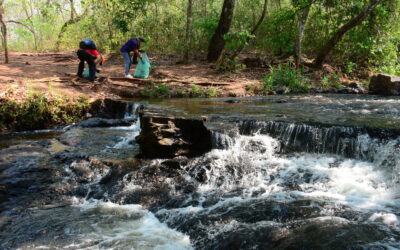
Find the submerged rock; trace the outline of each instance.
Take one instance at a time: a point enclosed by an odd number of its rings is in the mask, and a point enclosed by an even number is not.
[[[107,127],[126,126],[130,126],[132,123],[133,122],[125,119],[111,119],[95,118],[91,118],[77,123],[76,125],[80,127],[88,128],[101,127]]]
[[[377,75],[372,77],[370,83],[369,87],[369,91],[371,94],[390,95],[399,95],[400,89],[400,77],[393,76],[389,75],[379,74]]]
[[[177,156],[184,156],[193,157],[201,155],[211,150],[212,146],[212,137],[211,133],[204,125],[202,120],[164,117],[150,113],[144,112],[140,113],[141,125],[141,134],[136,138],[136,142],[140,145],[141,156],[145,158],[173,158]]]

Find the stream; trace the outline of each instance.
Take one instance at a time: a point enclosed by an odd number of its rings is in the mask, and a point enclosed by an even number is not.
[[[186,99],[156,100],[144,101],[127,99],[124,119],[129,124],[103,127],[72,125],[56,130],[16,133],[0,137],[0,248],[25,249],[94,249],[309,249],[400,249],[400,99],[369,96],[343,95],[316,95],[312,96],[275,96],[258,98]],[[141,130],[138,113],[143,105],[166,116],[206,120],[205,125],[212,133],[213,149],[200,157],[189,158],[180,156],[174,159],[137,159],[141,149],[135,140]]]

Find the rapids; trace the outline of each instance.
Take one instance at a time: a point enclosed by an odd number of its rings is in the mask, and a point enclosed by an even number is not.
[[[125,119],[132,121],[130,126],[104,128],[88,128],[73,126],[60,130],[8,135],[0,139],[0,248],[31,249],[61,248],[74,249],[110,248],[119,249],[385,249],[400,249],[400,99],[368,97],[319,95],[314,97],[296,96],[245,99],[187,100],[155,100],[146,105],[159,110],[163,115],[197,118],[207,116],[206,126],[212,131],[214,148],[202,156],[190,159],[182,157],[170,160],[163,159],[147,160],[134,158],[140,151],[134,139],[140,132],[140,120],[136,118],[140,104],[132,101],[126,104]]]

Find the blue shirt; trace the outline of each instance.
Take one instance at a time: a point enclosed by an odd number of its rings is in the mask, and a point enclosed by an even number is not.
[[[129,53],[131,51],[138,50],[138,44],[136,38],[133,38],[129,40],[121,47],[120,52],[127,52]]]

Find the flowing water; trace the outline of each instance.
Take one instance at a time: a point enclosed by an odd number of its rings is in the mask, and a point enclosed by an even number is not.
[[[140,132],[140,121],[135,119],[138,105],[133,102],[127,105],[125,118],[135,120],[130,127],[84,128],[74,127],[42,137],[24,135],[12,141],[8,138],[1,139],[0,163],[1,248],[56,248],[79,249],[85,248],[184,249],[400,249],[400,99],[334,95],[311,96],[296,96],[246,99],[190,100],[177,100],[151,101],[148,105],[164,114],[175,116],[194,117],[207,116],[207,126],[212,130],[214,150],[195,159],[177,158],[173,165],[162,159],[138,161],[135,157],[140,150],[134,139]]]

